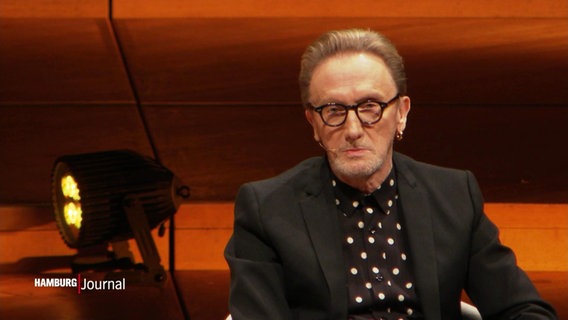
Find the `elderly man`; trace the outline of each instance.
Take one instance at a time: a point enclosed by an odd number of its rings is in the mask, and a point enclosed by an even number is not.
[[[325,156],[308,159],[277,177],[243,185],[236,198],[234,232],[226,248],[225,255],[231,270],[230,313],[236,319],[461,319],[460,302],[462,290],[466,291],[483,316],[493,319],[555,319],[554,310],[541,299],[525,273],[517,267],[514,253],[499,242],[497,229],[484,214],[482,197],[474,176],[470,172],[443,168],[421,163],[393,151],[394,141],[402,139],[411,104],[406,92],[406,79],[402,59],[388,39],[375,32],[355,29],[330,32],[322,36],[307,48],[302,58],[299,82],[307,120],[313,128],[314,139],[325,151]]]

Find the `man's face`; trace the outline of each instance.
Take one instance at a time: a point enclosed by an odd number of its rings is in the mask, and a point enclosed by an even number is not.
[[[380,121],[371,125],[362,124],[353,110],[349,111],[345,123],[338,127],[332,127],[325,125],[319,115],[312,109],[306,110],[306,116],[314,131],[314,138],[323,145],[326,150],[332,169],[337,176],[345,180],[360,179],[367,179],[381,171],[385,176],[390,171],[392,164],[392,149],[395,133],[404,130],[407,115],[410,108],[410,99],[405,96],[396,100],[384,110]],[[310,86],[310,103],[315,107],[332,102],[347,105],[353,105],[369,99],[374,99],[386,103],[398,94],[394,81],[382,59],[374,55],[366,53],[348,53],[330,57],[317,66],[313,73]]]

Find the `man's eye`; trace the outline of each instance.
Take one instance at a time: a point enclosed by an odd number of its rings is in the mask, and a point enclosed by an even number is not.
[[[366,103],[359,105],[358,110],[361,111],[365,112],[366,111],[375,111],[375,113],[377,109],[380,109],[380,105],[378,103],[374,102],[366,102]]]
[[[326,109],[326,113],[331,115],[335,115],[344,113],[345,109],[339,106],[327,106]]]

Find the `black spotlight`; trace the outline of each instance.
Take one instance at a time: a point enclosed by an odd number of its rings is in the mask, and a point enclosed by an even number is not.
[[[79,253],[72,267],[76,271],[83,269],[100,269],[103,265],[110,269],[135,269],[132,275],[144,282],[162,282],[165,278],[164,269],[160,263],[160,258],[150,231],[174,214],[183,200],[189,197],[189,189],[169,170],[152,159],[129,150],[117,150],[83,154],[62,156],[56,160],[52,174],[53,203],[56,223],[63,239],[69,247],[78,249]],[[135,239],[144,262],[143,264],[134,264],[127,240],[131,238]],[[107,252],[108,244],[112,244],[113,252]],[[107,258],[93,259],[94,256]]]

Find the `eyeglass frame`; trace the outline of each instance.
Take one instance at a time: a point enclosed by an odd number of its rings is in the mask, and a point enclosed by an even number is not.
[[[359,103],[351,105],[346,105],[339,103],[332,102],[328,103],[315,107],[309,103],[307,107],[311,107],[314,111],[318,113],[324,124],[331,127],[339,127],[343,125],[346,121],[350,110],[354,110],[356,115],[360,122],[364,125],[371,125],[379,122],[382,118],[385,109],[402,96],[398,92],[393,98],[386,102],[379,101],[375,99],[368,99]],[[362,105],[369,102],[373,102],[378,104],[380,108],[381,112],[377,120],[370,122],[363,121],[360,117],[358,108]],[[346,112],[343,120],[338,124],[334,125],[327,123],[323,116],[322,111],[325,107],[330,106],[338,106],[344,108]]]

